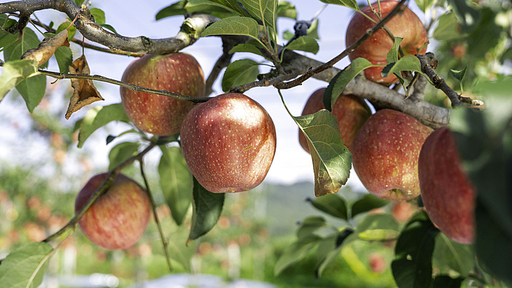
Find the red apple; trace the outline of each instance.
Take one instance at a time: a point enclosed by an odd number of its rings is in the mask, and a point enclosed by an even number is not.
[[[422,199],[426,210],[432,220],[445,235],[455,241],[466,244],[474,243],[474,213],[476,190],[464,170],[462,166],[456,141],[452,133],[448,127],[444,126],[434,131],[426,140],[421,150],[419,158],[419,176]]]
[[[404,6],[404,10],[393,17],[386,25],[394,36],[404,38],[400,45],[405,55],[413,55],[418,54],[417,50],[421,48],[420,54],[425,53],[426,49],[424,46],[428,41],[427,33],[423,24],[416,14],[408,8]],[[394,41],[385,30],[381,29],[355,49],[349,56],[350,61],[360,57],[365,58],[373,64],[387,65],[387,55],[393,45]],[[377,17],[371,10],[369,6],[362,8],[361,11],[377,22],[374,23],[360,13],[355,14],[348,26],[346,34],[346,47],[352,45],[379,21]],[[370,80],[383,84],[390,85],[398,81],[395,75],[391,74],[384,78],[381,75],[383,67],[372,67],[365,70],[365,76]],[[380,1],[380,3],[373,3],[372,6],[377,12],[381,11],[382,19],[391,12],[399,2],[395,1]],[[379,11],[379,4],[381,8]]]
[[[193,56],[181,53],[174,53],[166,55],[147,55],[131,63],[126,69],[122,77],[122,81],[140,86],[159,90],[163,90],[182,95],[194,97],[203,97],[205,92],[205,82],[202,69]],[[170,97],[143,92],[138,92],[121,86],[120,91],[122,103],[127,115],[137,128],[145,132],[161,136],[179,133],[182,122],[185,116],[194,106],[194,102],[181,100]]]
[[[184,158],[191,172],[202,186],[213,193],[236,192],[251,190],[261,183],[265,177],[272,163],[276,147],[276,131],[272,120],[264,108],[247,96],[237,93],[227,93],[215,97],[208,101],[197,106],[190,111],[183,122],[181,137]]]
[[[337,99],[334,106],[333,105],[332,113],[337,117],[340,128],[340,130],[345,146],[351,151],[352,142],[359,129],[370,116],[371,112],[368,106],[362,99],[350,94],[341,94]],[[326,88],[321,88],[312,93],[306,103],[302,112],[302,115],[307,115],[315,113],[322,109],[325,109],[323,102],[323,95]],[[309,147],[306,139],[303,133],[299,129],[299,143],[305,151],[309,153]]]
[[[93,243],[107,249],[125,249],[135,244],[143,234],[148,224],[150,217],[150,200],[145,190],[133,180],[122,174],[119,174],[110,189],[96,200],[80,219],[78,223],[81,230]],[[102,184],[108,176],[108,172],[94,176],[89,180],[78,194],[75,201],[75,210],[77,214],[88,201],[91,196]]]
[[[424,141],[431,132],[430,128],[422,124],[411,116],[395,110],[384,109],[378,111],[367,120],[355,137],[352,148],[353,167],[363,185],[374,195],[381,198],[393,200],[407,200],[418,196],[420,192],[418,173],[418,157]]]

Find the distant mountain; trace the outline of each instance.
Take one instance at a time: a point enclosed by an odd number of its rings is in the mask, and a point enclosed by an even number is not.
[[[313,207],[307,199],[313,200],[316,198],[314,194],[314,184],[311,182],[299,182],[291,185],[264,183],[259,187],[261,192],[266,194],[267,202],[266,208],[269,230],[274,235],[284,235],[296,232],[299,222],[310,216],[321,216],[325,218],[331,223],[335,225],[341,225],[342,222],[321,212]]]

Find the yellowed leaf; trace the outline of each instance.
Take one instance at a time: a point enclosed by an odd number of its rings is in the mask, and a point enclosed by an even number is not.
[[[21,59],[36,60],[37,62],[37,66],[40,66],[47,62],[54,54],[57,49],[62,46],[69,46],[68,37],[68,30],[64,30],[54,36],[50,38],[46,38],[39,44],[37,48],[29,49],[22,55]]]
[[[82,79],[71,79],[71,84],[74,90],[72,97],[70,98],[70,102],[65,117],[67,119],[75,112],[87,105],[100,100],[104,100],[93,84],[92,80]],[[82,57],[77,58],[69,68],[70,74],[85,75],[89,75],[90,71],[85,55],[80,56]]]

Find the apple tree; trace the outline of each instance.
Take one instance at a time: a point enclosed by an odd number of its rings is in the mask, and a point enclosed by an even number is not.
[[[0,264],[0,287],[36,287],[41,283],[47,261],[78,224],[92,242],[109,249],[123,249],[137,241],[144,231],[152,210],[155,221],[159,224],[143,161],[149,150],[161,150],[158,172],[162,189],[176,225],[182,225],[190,205],[193,211],[187,244],[210,232],[221,215],[226,192],[247,192],[262,182],[273,160],[277,138],[274,123],[264,107],[243,93],[259,87],[272,87],[299,130],[301,145],[311,156],[315,186],[310,203],[320,211],[345,221],[346,225],[331,228],[330,233],[316,233],[328,225],[323,217],[304,218],[297,232],[297,240],[283,252],[275,267],[276,275],[314,251],[319,259],[313,276],[318,277],[339,256],[345,246],[354,241],[380,241],[393,243],[396,255],[390,266],[398,287],[475,287],[512,285],[512,103],[509,96],[512,85],[512,3],[508,0],[477,1],[453,0],[379,1],[375,3],[359,3],[354,0],[321,0],[329,10],[335,4],[354,11],[353,19],[333,24],[346,28],[346,45],[326,63],[316,60],[318,23],[322,21],[321,13],[309,21],[298,19],[293,1],[261,0],[180,0],[157,12],[156,19],[184,17],[179,33],[170,38],[129,37],[118,33],[115,28],[105,23],[105,12],[79,0],[32,0],[0,3],[0,44],[3,52],[0,101],[13,89],[22,96],[31,114],[41,102],[51,81],[70,82],[73,92],[64,118],[68,119],[81,108],[90,110],[73,125],[79,133],[78,146],[82,148],[91,134],[113,121],[128,123],[131,128],[117,136],[108,136],[107,144],[128,134],[138,134],[139,142],[124,142],[112,147],[109,170],[91,179],[77,196],[75,216],[57,232],[40,242],[26,243],[13,250]],[[327,82],[300,116],[291,114],[281,91],[297,87],[312,78]],[[135,60],[118,79],[104,77],[101,70],[90,75],[95,59],[86,57],[89,50],[132,56]],[[204,37],[220,37],[222,53],[207,77],[195,57],[179,52]],[[375,209],[408,202],[417,205],[416,213],[402,225],[389,214],[374,213]],[[87,105],[104,99],[97,84],[102,82],[120,86],[120,103],[91,108]],[[345,198],[345,186],[352,166],[369,193]],[[67,21],[42,23],[35,14],[51,8],[67,16]],[[142,186],[122,174],[121,169],[139,161]],[[297,20],[293,30],[280,35],[276,20],[282,16]],[[158,226],[167,259],[171,257],[165,227]],[[333,67],[347,56],[352,63],[343,69]],[[223,95],[213,93],[213,83],[221,81]],[[60,71],[48,70],[49,59],[55,59]],[[70,45],[81,47],[82,55],[73,55]],[[420,16],[407,8],[415,4],[423,12]],[[121,217],[132,219],[129,226],[121,226]],[[234,53],[252,57],[232,61]],[[260,66],[272,67],[261,73]]]

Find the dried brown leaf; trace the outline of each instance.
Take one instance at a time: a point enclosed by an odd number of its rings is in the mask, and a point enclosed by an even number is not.
[[[39,44],[37,48],[33,48],[28,50],[22,55],[21,59],[36,60],[37,62],[37,66],[40,66],[47,62],[53,55],[58,48],[62,46],[69,46],[68,37],[68,30],[64,30],[54,36],[50,38],[46,38]]]
[[[87,105],[100,100],[104,100],[93,84],[92,80],[82,79],[71,79],[71,85],[74,90],[72,97],[70,99],[70,103],[67,111],[65,117],[67,119],[75,112]],[[70,74],[85,75],[89,75],[90,71],[85,55],[80,56],[82,57],[77,58],[69,68]]]

